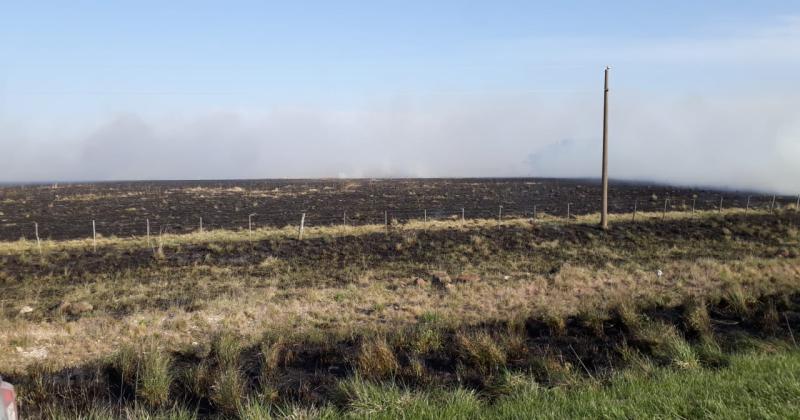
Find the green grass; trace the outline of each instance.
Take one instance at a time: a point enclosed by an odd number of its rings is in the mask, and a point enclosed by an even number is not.
[[[679,370],[667,367],[648,372],[624,370],[603,383],[587,378],[569,387],[542,388],[530,379],[516,375],[507,381],[507,395],[491,403],[476,392],[464,389],[412,391],[394,383],[375,383],[354,377],[341,383],[342,404],[338,407],[330,405],[320,407],[292,405],[278,406],[251,401],[241,406],[235,417],[249,419],[290,418],[355,419],[475,419],[523,419],[602,418],[606,419],[649,418],[704,418],[737,419],[797,418],[800,411],[800,351],[794,349],[776,352],[750,352],[732,356],[730,366],[722,369]],[[142,409],[115,411],[111,407],[100,405],[79,413],[57,408],[46,412],[48,418],[108,419],[113,418],[194,418],[196,413],[185,408],[177,407],[153,411]]]
[[[506,419],[529,418],[789,418],[796,418],[800,412],[800,352],[794,350],[776,354],[757,353],[733,356],[730,367],[718,370],[704,369],[691,371],[661,368],[651,373],[629,372],[620,373],[607,384],[599,384],[590,380],[573,387],[548,389],[535,387],[532,382],[518,384],[519,390],[493,404],[485,403],[473,392],[461,389],[453,391],[408,392],[395,385],[375,385],[359,382],[349,384],[353,398],[344,412],[327,411],[329,418],[502,418]]]

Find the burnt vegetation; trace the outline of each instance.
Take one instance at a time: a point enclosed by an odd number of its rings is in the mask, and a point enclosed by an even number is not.
[[[369,414],[373,408],[360,406],[375,384],[390,384],[393,393],[468,390],[490,405],[525,388],[559,389],[590,381],[601,387],[628,371],[646,375],[661,369],[689,371],[724,369],[733,355],[752,349],[767,351],[795,348],[800,322],[800,212],[788,206],[694,213],[683,207],[667,217],[661,212],[616,215],[608,232],[597,228],[596,218],[578,215],[568,220],[510,214],[505,218],[391,221],[370,226],[312,229],[300,240],[294,229],[261,229],[257,233],[217,231],[155,238],[106,238],[95,246],[89,241],[5,242],[0,249],[0,317],[12,329],[0,336],[0,347],[14,350],[0,356],[0,374],[16,383],[26,417],[72,417],[102,409],[107,416],[139,417],[138,410],[168,415],[176,410],[200,417],[262,417],[253,406],[274,410],[327,407],[343,414],[355,408]],[[457,186],[452,195],[474,193],[468,181],[431,181],[433,185]],[[493,188],[516,181],[487,182]],[[215,197],[220,207],[231,203]],[[357,194],[347,199],[371,199]]]

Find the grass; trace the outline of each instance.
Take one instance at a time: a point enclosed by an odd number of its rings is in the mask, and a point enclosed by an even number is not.
[[[97,248],[113,247],[122,250],[137,249],[156,249],[156,253],[163,253],[163,249],[180,245],[201,243],[216,244],[246,243],[274,239],[298,239],[298,226],[286,226],[282,228],[267,227],[255,229],[251,233],[247,231],[218,229],[176,234],[168,233],[156,235],[149,245],[145,237],[97,237]],[[432,219],[427,221],[413,219],[399,225],[394,225],[392,229],[398,231],[464,229],[472,229],[489,226],[509,226],[528,225],[532,218],[507,218],[502,220],[477,218],[464,221],[451,219],[436,220]],[[381,224],[351,226],[347,225],[336,225],[306,226],[303,235],[304,239],[312,239],[339,236],[366,235],[386,232],[386,226]],[[743,209],[733,208],[721,212],[706,210],[694,212],[680,211],[669,212],[664,218],[660,212],[637,212],[637,219],[641,222],[686,220],[700,218],[716,218],[746,214]],[[68,250],[88,250],[93,248],[93,242],[91,238],[85,239],[55,240],[41,240],[44,255]],[[556,224],[595,225],[599,219],[599,214],[590,214],[574,216],[569,219],[542,213],[534,220],[539,224]],[[21,239],[17,241],[0,241],[0,255],[27,252],[39,254],[36,240]],[[609,214],[609,223],[625,223],[631,219],[631,214]],[[773,214],[766,210],[750,210],[747,214],[753,216]],[[784,210],[785,213],[793,213],[793,210]],[[474,237],[479,242],[480,237]]]
[[[169,400],[169,396],[173,373],[171,365],[171,354],[159,348],[155,341],[150,340],[135,347],[127,347],[118,352],[114,364],[120,374],[121,383],[129,385],[139,399],[149,406],[157,408],[165,406]]]
[[[393,350],[383,337],[365,339],[362,343],[356,361],[356,368],[359,374],[372,379],[387,379],[393,377],[399,368],[398,362]]]
[[[775,354],[761,353],[735,355],[729,368],[718,370],[695,370],[689,371],[660,368],[648,374],[627,372],[618,375],[605,384],[599,384],[588,379],[575,387],[550,389],[538,387],[528,381],[522,381],[505,397],[492,404],[483,403],[477,395],[469,390],[410,392],[395,385],[377,385],[357,381],[349,383],[351,400],[344,412],[330,411],[325,412],[327,418],[412,418],[416,419],[453,418],[495,418],[500,419],[533,418],[551,419],[573,418],[794,418],[800,410],[800,352],[793,350]]]
[[[644,377],[682,371],[701,375],[730,363],[730,354],[777,340],[788,341],[797,331],[799,256],[790,252],[800,241],[795,212],[744,215],[734,210],[721,214],[676,214],[629,223],[620,215],[612,231],[601,232],[590,218],[533,223],[529,220],[411,222],[402,226],[310,229],[302,242],[282,230],[260,231],[251,242],[235,231],[164,237],[160,256],[133,240],[106,238],[96,253],[74,241],[48,245],[45,257],[17,242],[0,247],[1,320],[9,327],[0,333],[0,359],[0,373],[17,381],[24,404],[39,413],[59,411],[81,415],[94,412],[125,416],[137,410],[154,415],[197,413],[223,416],[388,415],[410,405],[436,413],[487,413],[523,395],[554,395],[567,390],[606,388],[621,370]],[[51,392],[66,372],[81,372],[81,379],[55,394]],[[65,301],[93,308],[73,314],[57,310]],[[69,397],[82,402],[78,407],[57,404]],[[19,312],[24,304],[35,310]]]
[[[608,325],[599,337],[596,330],[582,326],[582,318],[570,318],[564,331],[554,335],[545,318],[528,318],[521,330],[519,322],[452,329],[441,325],[436,332],[444,344],[427,352],[416,352],[414,334],[418,330],[400,331],[386,336],[264,338],[260,344],[245,344],[232,334],[217,335],[208,351],[172,354],[149,343],[133,349],[122,349],[111,366],[96,366],[97,375],[88,387],[79,381],[70,387],[48,388],[59,374],[47,369],[30,372],[33,383],[21,382],[20,394],[28,403],[35,389],[43,411],[58,409],[52,400],[65,397],[62,413],[77,410],[81,415],[103,409],[109,416],[124,416],[133,408],[155,416],[168,415],[174,409],[180,416],[204,407],[203,415],[254,417],[312,415],[321,417],[393,417],[403,412],[407,418],[432,417],[444,414],[458,418],[515,416],[535,406],[551,406],[552,411],[535,411],[544,417],[554,416],[575,400],[575,416],[626,417],[640,415],[697,415],[699,412],[683,412],[696,406],[670,406],[681,402],[674,394],[648,401],[653,387],[662,387],[672,393],[673,382],[688,381],[710,386],[707,382],[728,369],[735,371],[750,357],[792,357],[798,363],[797,348],[790,339],[794,334],[788,330],[758,330],[764,312],[793,313],[798,309],[798,294],[781,300],[777,295],[758,299],[748,308],[749,317],[722,329],[715,327],[724,316],[725,301],[705,309],[711,327],[707,334],[690,341],[684,334],[692,330],[691,321],[697,317],[690,301],[674,308],[621,307],[602,316]],[[618,397],[638,401],[641,412],[620,410],[615,404]],[[108,393],[110,383],[119,379],[134,391],[129,395]],[[800,385],[791,381],[780,384],[796,390]],[[723,380],[743,381],[728,374]],[[189,364],[171,363],[172,360],[191,361]],[[649,381],[665,382],[665,385],[650,385]],[[678,372],[694,373],[696,376],[681,376]],[[640,387],[645,394],[633,394]],[[71,403],[90,411],[82,412]],[[597,358],[598,353],[605,353],[605,358]]]

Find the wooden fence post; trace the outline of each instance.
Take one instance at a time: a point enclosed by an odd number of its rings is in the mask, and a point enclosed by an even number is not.
[[[665,201],[662,216],[662,221],[666,220],[665,219],[666,214],[667,210],[667,205],[668,207],[669,198],[665,199]]]
[[[385,226],[388,230],[388,212],[386,209],[384,212],[384,218]]]
[[[252,213],[248,215],[248,228],[249,236],[252,237],[252,217],[256,214]]]
[[[773,195],[770,207],[770,212],[774,212],[775,203],[776,197],[777,196]]]
[[[95,253],[96,251],[96,227],[95,220],[92,220],[93,241],[93,247]]]
[[[504,206],[500,205],[498,211],[498,222],[501,222],[502,220],[502,211],[503,207]]]
[[[567,205],[567,220],[569,220],[571,216],[571,208],[570,210],[571,203],[568,202]]]
[[[146,218],[146,233],[147,243],[148,247],[152,247],[151,244],[150,229],[150,225],[149,218]]]
[[[722,213],[723,203],[723,197],[721,194],[720,199],[719,209],[718,212],[721,213]]]
[[[695,199],[693,196],[692,205],[692,214],[696,213],[695,212],[696,197]]]
[[[427,215],[427,211],[428,210],[424,209],[424,221],[426,224],[428,220]]]
[[[465,209],[463,208],[461,208],[461,219],[462,223],[465,222]]]
[[[634,206],[632,218],[632,222],[635,222],[635,218],[636,216],[638,204],[638,199],[635,199],[634,204]]]
[[[199,232],[202,233],[203,231],[203,221],[202,217],[199,217]]]
[[[343,214],[343,225],[347,226],[347,218],[346,211],[344,211]]]
[[[535,220],[537,217],[537,207],[535,204],[533,207],[533,219]]]
[[[38,228],[38,223],[36,222],[34,222],[35,231],[35,235],[37,244],[38,251],[41,256],[42,254],[42,252],[40,240]]]
[[[299,230],[299,240],[302,240],[303,236],[304,228],[304,224],[306,213],[302,213],[301,218]]]
[[[748,213],[750,205],[751,200],[751,196],[748,196],[747,199],[745,212],[745,216]]]

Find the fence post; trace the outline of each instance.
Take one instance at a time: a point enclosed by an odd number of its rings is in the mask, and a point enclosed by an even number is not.
[[[503,207],[504,206],[500,205],[498,211],[498,222],[501,222],[502,220],[502,211]]]
[[[95,253],[96,251],[96,227],[95,220],[92,220],[93,241],[93,247]]]
[[[301,218],[299,230],[299,240],[302,240],[303,236],[304,228],[304,224],[306,213],[302,213]]]
[[[535,220],[537,217],[537,207],[535,204],[533,207],[533,219]]]
[[[666,220],[665,219],[667,208],[669,200],[668,197],[665,201],[662,216],[662,221]]]
[[[800,196],[799,194],[797,198],[795,210],[800,210]]]
[[[427,215],[427,211],[428,210],[424,209],[424,221],[426,224],[428,220]]]
[[[721,214],[722,213],[723,201],[723,197],[721,194],[720,198],[719,211],[717,211]]]
[[[567,220],[569,220],[571,215],[571,208],[570,210],[571,203],[568,202],[567,205]]]
[[[461,219],[462,223],[465,222],[465,209],[463,208],[461,208]]]
[[[37,244],[38,251],[40,255],[42,254],[42,250],[41,247],[39,234],[38,227],[38,223],[36,222],[34,222],[35,231],[35,235]]]
[[[692,205],[692,214],[696,213],[695,212],[696,197],[695,199],[693,196]]]
[[[385,226],[388,230],[388,212],[386,209],[384,212],[384,218]]]
[[[632,218],[632,222],[635,222],[635,218],[636,216],[638,204],[638,199],[635,199],[634,204],[634,206]]]
[[[747,199],[745,212],[745,216],[748,213],[750,205],[751,200],[751,196],[748,196]]]
[[[776,197],[777,196],[773,195],[770,207],[770,212],[774,212],[774,209]]]
[[[202,233],[203,231],[203,221],[202,217],[199,217],[199,232]]]
[[[252,237],[252,217],[256,214],[252,213],[248,215],[248,228],[249,236]]]
[[[345,210],[343,213],[343,225],[347,226],[347,221],[346,212]]]
[[[150,227],[150,225],[149,218],[146,218],[146,233],[147,243],[148,247],[151,247]]]

